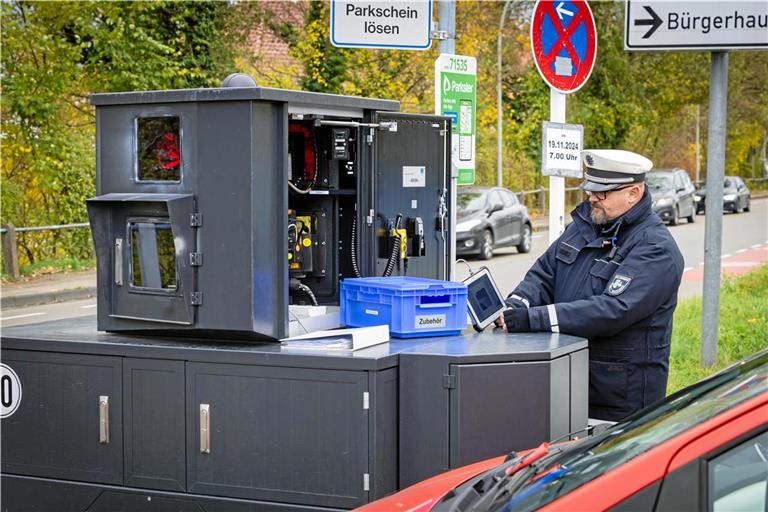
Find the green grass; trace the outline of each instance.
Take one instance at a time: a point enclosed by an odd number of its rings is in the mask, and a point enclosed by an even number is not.
[[[33,277],[45,274],[83,270],[94,268],[97,266],[94,258],[88,259],[64,258],[62,259],[54,259],[44,260],[31,264],[24,264],[20,266],[19,271],[22,277]],[[1,276],[3,282],[10,281],[10,277],[4,273]]]
[[[700,353],[702,298],[698,297],[682,301],[678,305],[674,317],[668,389],[668,394],[687,386],[743,358],[768,347],[768,265],[764,265],[757,270],[737,278],[725,280],[721,286],[720,325],[716,365],[704,369],[700,363]]]

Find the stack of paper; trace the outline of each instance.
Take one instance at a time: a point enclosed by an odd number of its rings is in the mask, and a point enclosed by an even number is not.
[[[281,343],[282,347],[323,350],[357,350],[389,341],[389,325],[378,325],[376,326],[318,331],[308,333],[283,339]]]

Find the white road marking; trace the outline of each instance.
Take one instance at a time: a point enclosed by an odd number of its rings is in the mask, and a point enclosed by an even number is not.
[[[533,235],[532,237],[533,239],[542,238],[545,236],[543,235]]]
[[[736,253],[736,254],[740,254],[745,252],[749,249],[744,248],[744,249],[737,250]]]
[[[754,261],[747,261],[745,262],[727,262],[722,264],[722,268],[744,267],[748,267],[759,266],[762,262]]]
[[[733,256],[730,254],[725,254],[721,256],[721,259],[723,259]]]
[[[91,305],[87,305],[81,306],[81,308],[86,309],[94,308],[98,305],[96,304],[89,304]]]
[[[756,249],[760,248],[762,244],[756,244],[749,247],[752,249]]]
[[[693,270],[694,267],[686,267],[684,270],[684,272],[689,272],[687,271]]]
[[[45,312],[34,312],[36,313],[32,313],[17,315],[6,317],[4,317],[0,318],[0,321],[7,320],[37,316],[48,314]]]

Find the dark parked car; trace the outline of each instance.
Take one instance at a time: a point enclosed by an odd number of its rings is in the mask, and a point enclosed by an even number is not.
[[[653,200],[653,209],[662,220],[667,222],[672,226],[678,225],[680,217],[685,217],[691,223],[695,222],[696,208],[694,200],[695,188],[685,170],[681,169],[672,169],[670,170],[655,170],[646,174],[646,181]]]
[[[730,211],[734,213],[740,213],[743,211],[750,211],[751,192],[740,177],[730,176],[725,176],[724,182],[723,203],[723,207],[724,211]],[[706,195],[705,184],[700,189],[696,191],[695,198],[697,214],[705,212],[705,203]]]
[[[474,463],[433,477],[361,508],[360,512],[407,511],[411,512],[592,511],[600,510],[674,512],[685,510],[701,510],[713,512],[768,511],[768,351],[763,351],[717,374],[673,394],[609,427],[574,442],[555,444],[544,443],[535,449]]]
[[[505,188],[493,187],[463,187],[458,189],[457,202],[457,223],[456,227],[457,247],[457,255],[476,255],[481,259],[491,259],[495,247],[516,246],[518,252],[525,253],[530,252],[532,240],[532,228],[526,207],[519,202],[515,194]]]

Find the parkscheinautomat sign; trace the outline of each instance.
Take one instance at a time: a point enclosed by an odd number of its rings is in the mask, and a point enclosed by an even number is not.
[[[710,0],[680,1],[651,0],[653,1],[626,1],[625,48],[629,50],[715,50],[738,49],[768,49],[768,0],[752,0],[742,1],[732,0],[716,1]]]
[[[332,44],[339,47],[364,48],[426,50],[431,46],[430,30],[431,26],[432,8],[432,0],[396,1],[370,0],[369,1],[331,0],[331,20],[330,35]]]

